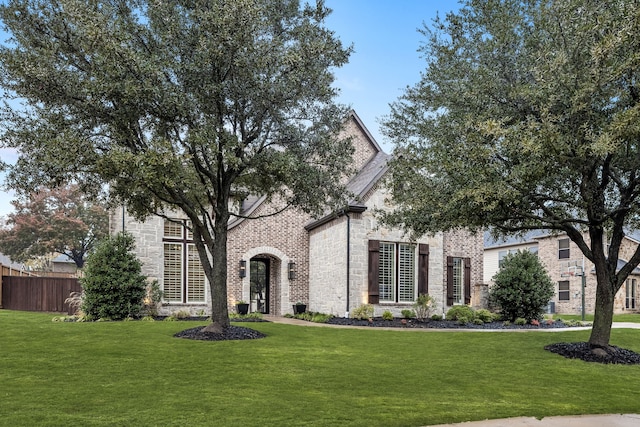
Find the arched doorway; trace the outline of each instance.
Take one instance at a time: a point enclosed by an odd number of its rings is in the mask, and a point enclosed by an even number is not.
[[[269,314],[270,310],[270,263],[270,259],[268,258],[255,257],[250,260],[250,294],[252,311],[259,312],[265,314]]]

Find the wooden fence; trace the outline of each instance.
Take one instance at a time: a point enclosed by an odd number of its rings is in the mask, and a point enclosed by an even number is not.
[[[0,308],[15,310],[52,312],[66,312],[71,314],[69,305],[64,302],[69,296],[71,292],[78,292],[82,291],[78,278],[72,278],[35,277],[21,276],[0,276]]]

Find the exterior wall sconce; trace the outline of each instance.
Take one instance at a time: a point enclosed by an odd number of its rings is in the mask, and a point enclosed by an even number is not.
[[[246,262],[245,260],[241,260],[239,263],[239,277],[241,278],[245,278],[246,276]]]
[[[291,280],[296,279],[296,263],[292,261],[291,260],[288,264],[288,279]]]

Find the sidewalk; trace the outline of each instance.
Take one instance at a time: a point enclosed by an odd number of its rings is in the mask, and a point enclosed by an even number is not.
[[[591,415],[546,417],[540,420],[532,417],[523,417],[493,420],[476,421],[453,424],[445,424],[429,426],[430,427],[636,427],[640,426],[640,414],[613,414],[611,415]]]

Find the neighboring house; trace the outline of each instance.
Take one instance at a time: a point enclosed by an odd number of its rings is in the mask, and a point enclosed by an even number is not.
[[[354,148],[353,165],[358,172],[346,184],[354,197],[345,209],[314,219],[298,210],[288,209],[280,214],[256,219],[234,219],[229,223],[228,246],[228,304],[241,300],[250,302],[251,311],[280,315],[293,312],[292,305],[299,301],[307,304],[308,310],[346,317],[352,309],[366,303],[373,304],[377,316],[387,309],[399,316],[402,309],[410,308],[419,294],[427,293],[436,299],[438,313],[445,313],[448,307],[457,304],[479,305],[478,289],[482,288],[483,272],[483,236],[461,231],[424,236],[416,241],[410,241],[401,230],[388,228],[378,222],[376,211],[391,209],[388,190],[384,184],[390,156],[384,153],[356,114],[352,113],[343,131],[353,138]],[[112,213],[111,232],[117,232],[123,229],[135,236],[138,256],[143,264],[143,273],[160,282],[164,293],[162,312],[209,310],[209,290],[185,221],[181,225],[155,216],[144,223],[136,222],[120,209]],[[260,197],[251,197],[241,202],[239,209],[244,216],[258,216],[274,211],[278,206]]]
[[[582,284],[584,270],[585,296],[585,313],[591,313],[595,312],[596,280],[594,264],[585,258],[577,246],[564,234],[553,235],[538,231],[526,235],[522,238],[511,238],[495,242],[485,233],[485,250],[484,261],[486,274],[491,274],[488,280],[485,274],[485,281],[491,284],[491,279],[498,270],[498,263],[501,258],[520,249],[525,249],[537,253],[540,260],[545,267],[555,286],[555,293],[550,305],[550,311],[560,314],[580,314],[582,310]],[[640,269],[636,268],[616,295],[614,306],[614,313],[640,312],[638,293],[640,289]],[[629,233],[623,240],[619,254],[618,269],[625,265],[625,260],[630,258],[640,242],[640,233]]]
[[[55,273],[62,273],[71,275],[75,275],[78,271],[76,263],[66,255],[62,254],[58,254],[56,257],[51,260],[52,270]]]
[[[12,262],[10,258],[5,255],[0,253],[0,259],[1,275],[10,276],[28,274],[25,265],[21,263],[16,263]]]

